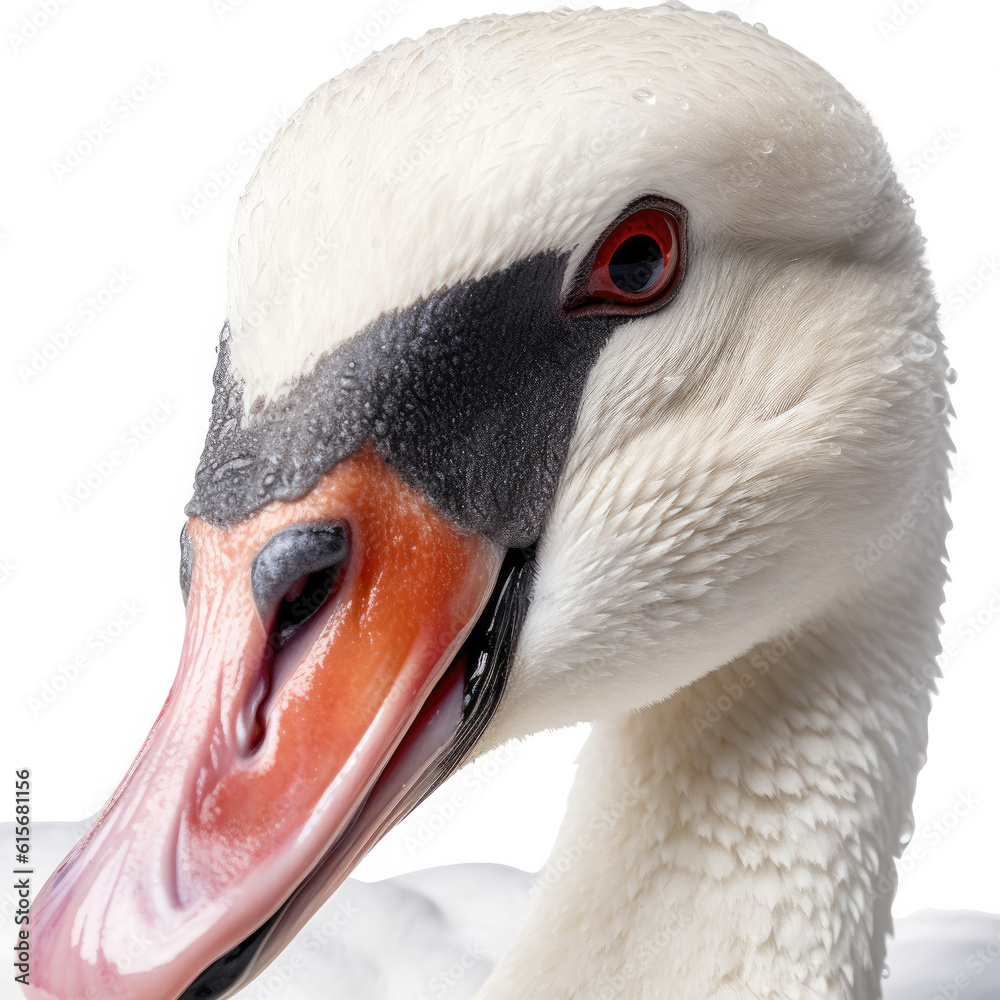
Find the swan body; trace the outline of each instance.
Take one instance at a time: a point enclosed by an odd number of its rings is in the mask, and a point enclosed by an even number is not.
[[[501,865],[467,864],[416,872],[372,884],[349,879],[315,915],[265,976],[236,994],[245,1000],[268,1000],[277,995],[289,1000],[317,1000],[329,996],[331,983],[352,1000],[411,1000],[416,997],[448,995],[453,1000],[471,1000],[508,947],[529,905],[536,876]],[[927,1000],[935,989],[957,985],[964,1000],[993,1000],[1000,991],[1000,917],[981,913],[924,910],[896,921],[886,963],[889,974],[883,983],[884,1000]],[[33,861],[40,879],[47,878],[93,820],[76,823],[40,823],[34,828]],[[0,997],[14,999],[20,992],[5,984],[0,990]],[[13,824],[2,824],[0,836],[13,835]]]
[[[317,90],[279,134],[242,197],[230,249],[229,295],[211,426],[182,545],[189,632],[175,690],[133,770],[97,824],[42,893],[36,998],[69,997],[99,976],[109,997],[223,996],[263,969],[383,830],[460,761],[544,728],[593,721],[562,830],[513,943],[476,996],[872,1000],[879,997],[895,872],[924,750],[942,594],[947,462],[945,363],[920,235],[883,143],[862,107],[825,71],[755,27],[673,3],[635,11],[588,11],[481,18],[395,45]],[[669,296],[633,312],[579,296],[609,234],[644,211],[673,219]],[[352,650],[432,620],[431,599],[446,602],[448,630],[432,658],[413,637],[392,686],[345,709],[345,691],[383,682]],[[339,582],[328,623],[268,634],[268,622],[330,566]],[[138,920],[158,944],[126,975],[114,961],[125,923]],[[457,678],[448,658],[480,639],[483,670]],[[375,712],[341,762],[331,747]],[[863,553],[890,529],[895,544],[874,564]],[[280,819],[263,789],[290,788]],[[380,594],[407,610],[383,625]],[[320,657],[343,639],[347,653]]]

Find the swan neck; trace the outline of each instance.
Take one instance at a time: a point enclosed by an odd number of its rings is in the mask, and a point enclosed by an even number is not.
[[[870,597],[833,621],[791,624],[783,633],[658,704],[623,719],[596,724],[584,749],[562,829],[513,946],[476,999],[663,996],[667,984],[671,1000],[762,997],[877,1000],[896,878],[894,860],[912,829],[911,800],[926,741],[926,721],[935,676],[937,592],[925,582],[891,601]]]

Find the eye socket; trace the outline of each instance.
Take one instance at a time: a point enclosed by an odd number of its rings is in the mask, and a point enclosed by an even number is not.
[[[683,268],[684,253],[683,238],[685,214],[681,206],[659,199],[645,198],[636,203],[604,234],[581,268],[580,275],[566,302],[566,310],[572,312],[624,314],[650,311],[671,297],[678,286]]]

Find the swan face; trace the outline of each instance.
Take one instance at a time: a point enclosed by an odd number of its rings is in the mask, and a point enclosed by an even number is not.
[[[602,231],[628,205],[649,194],[673,199],[688,211],[689,274],[680,295],[661,311],[613,325],[578,397],[563,395],[576,418],[574,434],[545,473],[559,492],[517,500],[540,511],[510,544],[541,538],[537,585],[490,742],[648,704],[809,614],[858,578],[851,558],[918,489],[924,462],[895,456],[921,442],[939,445],[944,356],[935,350],[934,300],[919,265],[921,240],[881,139],[862,107],[822,69],[757,29],[730,19],[667,5],[638,11],[555,13],[479,19],[397,46],[316,91],[263,160],[240,205],[230,251],[231,358],[243,390],[243,408],[280,396],[321,358],[381,316],[467,283],[480,283],[541,254],[560,255],[563,294]],[[492,426],[472,449],[487,455],[496,444]],[[495,483],[510,476],[511,462],[477,478]]]
[[[879,136],[858,104],[819,68],[765,34],[727,18],[665,6],[639,11],[537,14],[473,20],[388,49],[316,91],[275,140],[241,200],[230,250],[228,322],[220,347],[212,421],[185,532],[188,632],[177,683],[141,757],[97,825],[40,899],[37,955],[47,996],[76,995],[95,979],[107,997],[225,995],[267,962],[380,834],[461,761],[510,736],[625,711],[655,701],[858,587],[851,554],[908,504],[942,449],[943,359],[935,347],[934,304],[920,262],[920,238]],[[651,205],[674,221],[677,279],[654,309],[570,308],[609,229]],[[115,974],[110,957],[138,918],[156,943],[129,976]],[[281,611],[305,597],[308,613]]]

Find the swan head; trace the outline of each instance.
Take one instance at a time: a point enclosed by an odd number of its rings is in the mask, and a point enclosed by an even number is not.
[[[507,738],[650,705],[779,632],[902,572],[910,545],[862,573],[854,559],[944,466],[944,365],[917,227],[881,139],[862,107],[822,69],[778,41],[734,18],[668,5],[633,11],[585,11],[479,18],[392,46],[315,91],[274,140],[241,199],[230,248],[228,315],[219,350],[212,420],[181,543],[188,626],[178,679],[141,755],[97,823],[49,883],[36,906],[35,996],[223,997],[261,970],[379,836],[462,762]],[[124,971],[118,963],[138,922],[152,945]]]

